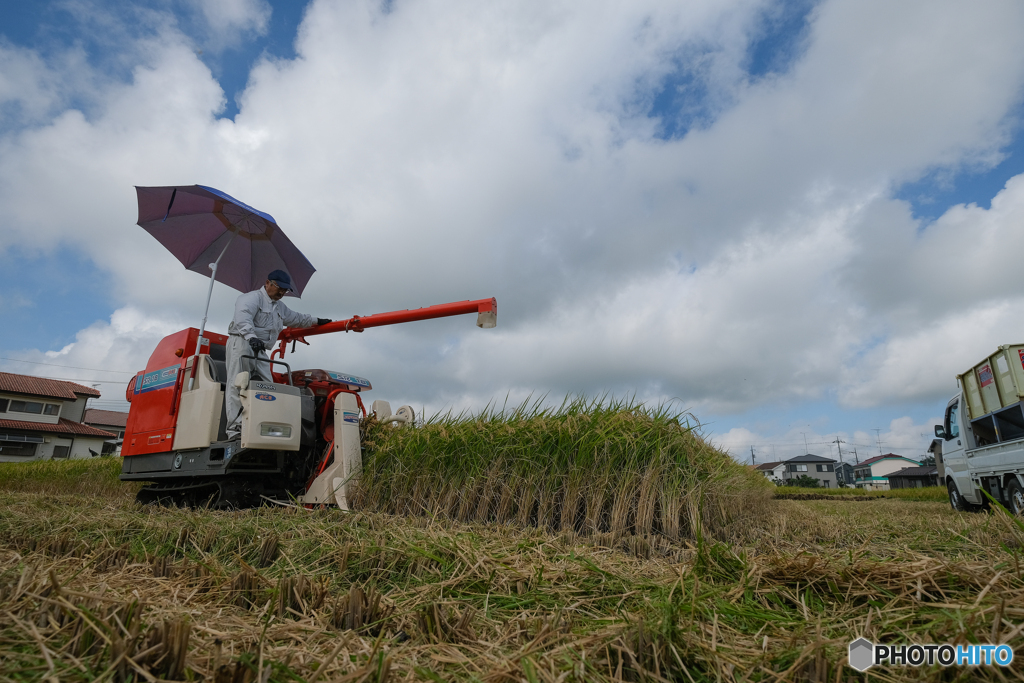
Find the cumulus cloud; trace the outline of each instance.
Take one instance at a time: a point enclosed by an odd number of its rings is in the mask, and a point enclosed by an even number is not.
[[[58,350],[24,350],[5,353],[7,359],[0,361],[2,371],[74,381],[89,386],[95,386],[101,393],[101,398],[92,400],[93,407],[121,410],[129,409],[123,396],[128,382],[134,373],[145,368],[151,351],[164,336],[187,326],[187,322],[170,312],[146,313],[132,306],[115,310],[109,321],[98,322],[78,332],[73,342]]]
[[[270,212],[319,269],[296,309],[334,318],[485,296],[499,297],[499,329],[484,333],[464,321],[434,322],[316,341],[308,362],[365,375],[407,400],[432,405],[467,405],[509,395],[629,392],[651,401],[674,400],[698,413],[735,414],[759,405],[837,400],[847,407],[939,400],[958,371],[997,344],[1024,336],[1015,323],[1024,300],[1013,291],[1024,178],[1014,178],[988,208],[956,207],[925,227],[891,194],[898,183],[943,169],[994,164],[1019,114],[1024,58],[1018,47],[1024,16],[1020,3],[825,1],[814,7],[797,56],[784,71],[755,78],[746,73],[747,50],[771,4],[765,1],[589,3],[316,2],[305,11],[293,60],[262,59],[253,69],[234,121],[219,119],[225,95],[189,39],[168,20],[125,47],[133,62],[127,79],[90,74],[100,106],[79,110],[52,94],[67,72],[61,64],[17,47],[0,54],[12,68],[0,83],[0,99],[27,83],[20,106],[45,122],[0,134],[0,247],[74,245],[112,275],[124,309],[198,322],[206,287],[136,226],[133,185],[208,184]],[[649,114],[656,95],[681,74],[698,76],[701,91],[680,91],[700,112],[684,135],[662,140],[663,121]],[[268,4],[226,0],[196,5],[213,25],[257,33],[267,30]],[[211,310],[211,328],[224,330],[235,293],[218,286]],[[105,333],[148,354],[150,339],[128,339],[111,329]]]
[[[187,0],[193,11],[202,17],[203,23],[201,34],[206,37],[206,45],[208,49],[219,50],[236,46],[248,34],[263,35],[267,32],[272,9],[267,0]]]

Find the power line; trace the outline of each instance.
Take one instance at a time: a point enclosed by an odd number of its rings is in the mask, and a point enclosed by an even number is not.
[[[70,366],[58,364],[33,361],[4,357],[0,357],[0,360],[25,363],[39,365],[43,365],[66,368],[106,372],[110,373],[135,375],[137,373],[126,371],[120,371],[94,368],[90,368],[75,366]]]
[[[31,376],[34,377],[62,381],[67,381],[77,383],[90,383],[113,384],[124,386],[128,384],[128,381],[112,380],[103,380],[92,378],[66,378],[42,376]]]

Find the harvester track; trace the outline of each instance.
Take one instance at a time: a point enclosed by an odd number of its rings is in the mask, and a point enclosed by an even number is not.
[[[199,507],[213,509],[235,509],[251,507],[260,504],[263,488],[259,483],[232,481],[215,481],[204,480],[185,483],[179,481],[164,483],[156,483],[148,485],[139,490],[136,496],[136,502],[143,504],[152,504],[181,507]]]

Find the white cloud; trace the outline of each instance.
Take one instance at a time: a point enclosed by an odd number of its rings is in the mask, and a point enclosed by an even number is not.
[[[164,336],[187,326],[185,321],[166,311],[147,314],[131,306],[115,310],[109,321],[98,322],[78,332],[74,341],[57,351],[24,350],[5,354],[10,360],[0,362],[3,371],[75,381],[88,386],[95,385],[102,395],[100,399],[90,400],[90,406],[121,410],[128,410],[123,394],[132,374],[145,368],[151,351]]]
[[[167,25],[125,48],[135,61],[130,83],[90,74],[100,106],[82,112],[62,106],[65,67],[13,47],[0,55],[14,66],[0,94],[18,91],[35,118],[63,109],[45,123],[0,136],[0,247],[75,245],[112,274],[126,310],[166,312],[168,319],[198,321],[206,287],[136,226],[133,185],[211,184],[274,215],[319,269],[296,309],[334,318],[493,295],[500,299],[500,327],[487,333],[455,320],[317,341],[307,360],[364,375],[414,402],[461,405],[495,397],[611,391],[720,414],[775,402],[814,401],[836,396],[849,407],[938,399],[969,359],[1023,333],[1011,322],[1024,304],[1014,292],[1024,178],[1014,179],[988,209],[956,207],[924,231],[890,195],[895,183],[938,169],[994,162],[1018,111],[1024,75],[1021,4],[822,2],[812,13],[806,48],[787,73],[751,82],[741,68],[762,2],[508,3],[399,2],[386,14],[377,2],[312,2],[299,31],[296,60],[265,60],[256,65],[234,121],[217,119],[225,95],[186,37]],[[661,80],[678,68],[697,70],[707,87],[709,119],[680,140],[660,140],[646,110]],[[213,24],[238,32],[267,30],[265,2],[197,4]],[[210,327],[224,330],[235,293],[217,287]],[[108,332],[143,359],[152,340]]]

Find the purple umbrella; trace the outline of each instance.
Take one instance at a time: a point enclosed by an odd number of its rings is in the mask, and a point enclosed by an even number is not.
[[[192,186],[136,187],[139,212],[138,224],[165,246],[187,269],[203,274],[210,270],[211,278],[196,354],[202,341],[214,281],[219,281],[241,292],[253,291],[265,283],[268,272],[279,269],[286,271],[291,277],[295,291],[289,295],[300,296],[315,269],[283,232],[270,215],[259,211],[214,188],[197,185]]]

